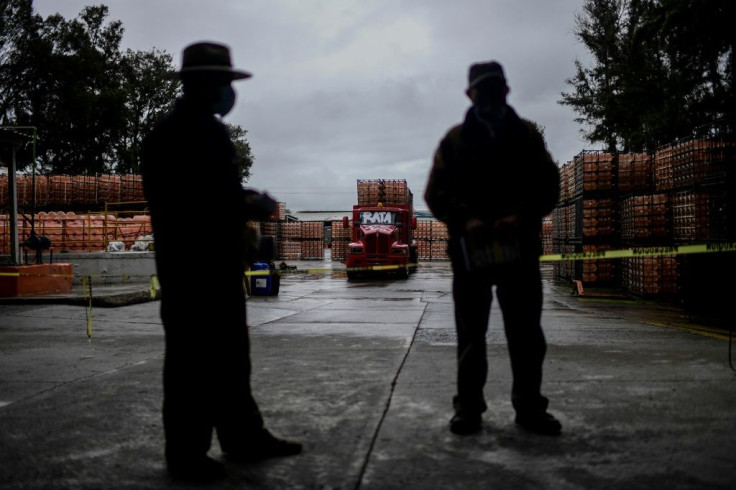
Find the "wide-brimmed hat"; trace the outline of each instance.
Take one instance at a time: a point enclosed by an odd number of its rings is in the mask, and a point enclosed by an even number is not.
[[[182,61],[180,70],[169,74],[173,78],[181,78],[182,75],[187,73],[202,72],[225,73],[230,74],[232,80],[242,80],[252,77],[251,73],[241,70],[234,69],[232,65],[229,48],[222,44],[210,42],[198,42],[185,47],[182,53]]]

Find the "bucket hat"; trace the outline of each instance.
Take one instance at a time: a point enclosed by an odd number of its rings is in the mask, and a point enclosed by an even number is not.
[[[229,73],[233,80],[241,80],[249,78],[253,75],[246,71],[233,69],[230,54],[230,49],[225,45],[212,42],[198,42],[185,47],[182,53],[182,61],[180,70],[169,74],[171,78],[181,78],[182,74],[198,72],[206,72]]]
[[[497,80],[505,85],[506,81],[503,69],[500,63],[496,61],[491,61],[489,62],[477,63],[470,66],[468,74],[468,88],[473,88],[485,80],[493,79]]]

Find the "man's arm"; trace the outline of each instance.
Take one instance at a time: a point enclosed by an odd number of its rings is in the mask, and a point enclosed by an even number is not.
[[[530,145],[531,151],[530,155],[533,165],[529,191],[530,201],[527,201],[525,212],[535,218],[541,218],[553,211],[557,204],[560,192],[560,178],[559,171],[548,150],[542,135],[531,123],[527,122],[531,137]]]
[[[450,133],[442,141],[435,153],[433,163],[424,197],[431,211],[437,219],[449,225],[455,225],[467,222],[473,217],[468,203],[459,192],[457,183],[458,177],[456,170],[454,150]]]

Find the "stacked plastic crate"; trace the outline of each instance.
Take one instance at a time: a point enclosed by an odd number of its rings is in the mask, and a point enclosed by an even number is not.
[[[117,175],[100,175],[97,180],[97,202],[108,203],[112,203],[123,202],[122,195],[122,183],[121,176]]]
[[[63,175],[48,176],[49,194],[49,205],[56,206],[61,208],[75,204],[72,189],[72,177]]]
[[[320,221],[304,221],[300,222],[301,228],[300,234],[301,248],[301,255],[302,259],[311,260],[320,260],[324,258],[324,224]]]
[[[575,252],[575,246],[568,242],[575,236],[574,229],[574,205],[572,200],[575,193],[575,168],[574,161],[569,161],[559,169],[560,175],[560,195],[558,204],[552,214],[552,245],[553,253],[560,254],[566,254]],[[574,263],[569,261],[558,261],[553,263],[555,276],[569,280],[575,279],[574,274]]]
[[[301,235],[301,224],[298,222],[285,222],[281,224],[281,239],[278,243],[277,257],[283,260],[302,260]]]
[[[568,233],[566,252],[585,253],[599,252],[615,248],[619,240],[614,181],[614,156],[610,153],[597,150],[584,150],[573,159],[574,173],[572,195],[566,208]],[[576,260],[566,269],[571,273],[568,279],[580,279],[585,283],[592,286],[617,286],[620,279],[620,269],[618,261],[610,259]]]
[[[332,235],[331,242],[331,257],[333,261],[341,261],[347,259],[348,251],[348,246],[351,236],[352,222],[349,222],[347,228],[344,227],[342,221],[333,221],[331,224],[331,231]]]
[[[365,180],[359,179],[357,183],[358,206],[373,206],[380,202],[385,205],[396,204],[413,204],[413,196],[407,184],[406,180],[376,179]]]
[[[672,205],[673,239],[675,245],[707,243],[713,244],[736,241],[736,157],[733,128],[712,127],[703,129],[698,136],[660,147],[657,152],[663,162],[671,165],[672,183],[668,190],[671,194]],[[736,270],[736,253],[710,253],[678,256],[679,292],[685,304],[711,312],[726,307],[736,291],[734,286],[715,288],[710,287],[712,277],[721,271]],[[663,187],[660,182],[655,182],[659,187]]]
[[[663,152],[654,157],[645,153],[622,154],[618,156],[618,173],[617,180],[622,244],[624,248],[636,250],[642,247],[661,246],[671,244],[672,234],[669,190],[673,185],[671,153]],[[651,295],[674,294],[676,290],[676,279],[677,275],[676,260],[670,256],[640,256],[621,259],[622,275],[621,283],[626,290],[637,295]]]
[[[140,175],[130,174],[121,176],[121,201],[126,202],[137,202],[145,200],[143,189],[142,178]]]
[[[423,219],[425,220],[418,220],[414,236],[417,243],[418,259],[430,261],[437,260],[449,260],[447,250],[449,238],[446,225],[440,221]]]
[[[542,253],[546,255],[552,254],[554,251],[553,247],[554,237],[554,232],[553,213],[543,218],[542,224],[541,237],[543,251]]]

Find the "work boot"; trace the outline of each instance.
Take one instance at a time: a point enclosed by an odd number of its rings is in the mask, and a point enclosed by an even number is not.
[[[482,427],[482,419],[480,413],[473,413],[462,411],[457,411],[450,421],[450,431],[459,435],[469,435],[481,431]]]
[[[268,430],[264,429],[256,436],[248,439],[247,444],[243,446],[234,448],[223,449],[228,459],[236,461],[252,461],[296,455],[302,452],[302,444],[296,441],[278,438],[272,435]]]
[[[167,464],[168,473],[173,480],[183,483],[205,484],[214,482],[222,479],[226,477],[226,471],[224,465],[206,456],[200,457],[202,458],[169,460]]]
[[[546,412],[537,412],[539,413],[527,414],[516,414],[515,423],[524,429],[537,434],[552,436],[558,436],[561,432],[561,423],[553,416]]]

